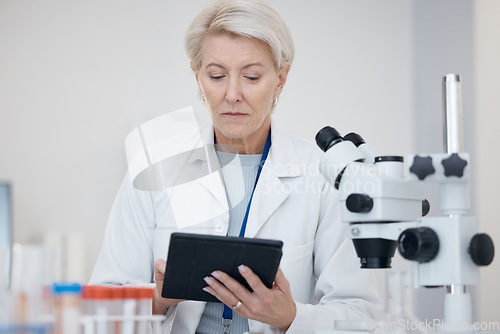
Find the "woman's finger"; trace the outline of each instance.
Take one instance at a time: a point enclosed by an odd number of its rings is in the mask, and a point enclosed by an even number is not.
[[[203,290],[213,295],[222,302],[227,305],[232,307],[237,304],[240,298],[238,297],[219,280],[214,278],[215,276],[222,277],[222,273],[223,274],[228,277],[230,277],[226,274],[221,272],[217,273],[211,273],[216,275],[213,277],[205,277],[205,282],[209,285]]]
[[[273,288],[278,288],[282,291],[286,292],[290,290],[290,286],[289,282],[286,278],[281,268],[279,268],[276,275],[275,279],[275,283],[273,286]]]
[[[259,276],[254,273],[250,268],[244,265],[240,265],[238,268],[239,273],[243,276],[248,284],[254,292],[259,293],[265,293],[269,288],[266,287],[263,283]]]

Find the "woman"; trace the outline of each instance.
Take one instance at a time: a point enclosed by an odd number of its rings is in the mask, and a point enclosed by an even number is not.
[[[116,200],[108,224],[105,241],[91,280],[92,284],[114,283],[131,284],[150,282],[154,264],[154,280],[156,284],[153,313],[166,315],[167,319],[163,325],[164,333],[221,333],[228,330],[232,333],[253,332],[276,333],[311,333],[319,329],[332,329],[336,319],[359,319],[373,316],[380,304],[372,273],[360,270],[352,244],[348,239],[346,226],[340,222],[337,193],[320,174],[317,168],[321,153],[314,145],[288,136],[271,120],[271,113],[286,83],[294,52],[293,42],[288,28],[278,13],[263,2],[246,0],[225,0],[211,3],[195,18],[186,35],[186,48],[204,101],[214,123],[205,139],[207,145],[215,143],[235,148],[243,163],[238,166],[248,182],[235,181],[228,172],[222,174],[228,202],[232,193],[243,190],[245,199],[238,205],[229,202],[229,214],[186,228],[172,226],[170,214],[160,211],[169,204],[167,198],[134,190],[128,182],[124,182]],[[252,288],[252,293],[223,272],[215,271],[207,278],[205,291],[217,297],[223,303],[209,303],[163,299],[161,293],[169,236],[172,232],[181,230],[196,233],[237,235],[243,230],[245,237],[279,239],[284,242],[283,257],[272,288],[268,290],[248,266],[241,265],[238,270]],[[233,160],[231,153],[216,151],[221,165]],[[233,306],[229,311],[222,304]],[[245,219],[247,206],[251,209]],[[257,175],[261,163],[263,171]]]

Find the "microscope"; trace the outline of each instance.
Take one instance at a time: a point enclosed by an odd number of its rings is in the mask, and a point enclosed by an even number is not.
[[[460,76],[448,73],[443,80],[445,153],[409,155],[406,159],[406,165],[402,156],[377,156],[359,135],[350,133],[342,137],[334,128],[326,127],[319,131],[316,137],[317,144],[325,153],[320,163],[320,170],[327,180],[339,190],[342,222],[349,224],[349,232],[362,268],[390,268],[396,247],[404,259],[414,261],[413,274],[414,287],[447,287],[444,305],[444,322],[448,324],[472,324],[471,298],[465,287],[479,284],[479,266],[490,265],[494,256],[494,245],[489,235],[477,233],[477,218],[469,216],[470,204],[470,156],[462,150],[461,89]],[[425,185],[431,182],[439,183],[442,217],[425,217],[431,206],[424,198]],[[463,331],[464,328],[454,327],[450,331]]]

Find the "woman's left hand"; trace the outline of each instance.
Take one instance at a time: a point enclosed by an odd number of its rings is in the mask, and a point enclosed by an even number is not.
[[[211,277],[206,277],[205,279],[208,285],[204,290],[212,294],[222,302],[227,305],[234,308],[232,309],[242,317],[259,321],[283,330],[287,330],[295,318],[296,312],[296,306],[291,294],[289,283],[281,269],[278,269],[273,286],[270,289],[265,286],[257,275],[248,267],[242,265],[238,267],[240,273],[245,279],[254,292],[251,292],[245,287],[237,281],[225,273],[220,271],[214,271]],[[241,302],[240,306],[236,308],[239,302]]]

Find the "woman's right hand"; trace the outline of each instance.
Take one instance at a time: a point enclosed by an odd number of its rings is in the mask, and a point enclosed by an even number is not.
[[[153,307],[152,314],[164,314],[168,307],[175,305],[184,300],[181,299],[171,299],[163,298],[161,295],[162,290],[165,271],[166,263],[163,259],[157,259],[154,265],[155,271],[154,273],[156,285],[154,293],[153,303]]]

